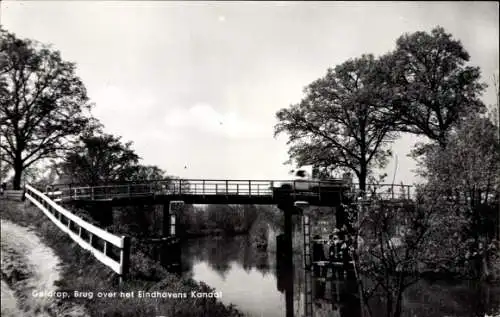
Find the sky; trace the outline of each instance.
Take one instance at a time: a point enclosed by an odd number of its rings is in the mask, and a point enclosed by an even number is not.
[[[283,164],[287,159],[286,134],[275,138],[273,134],[277,111],[301,100],[305,86],[326,74],[328,68],[365,53],[380,55],[394,49],[396,39],[405,32],[428,31],[439,25],[461,41],[471,56],[471,64],[481,67],[484,81],[490,85],[484,96],[485,103],[492,105],[495,101],[492,78],[499,68],[499,6],[497,2],[221,2],[55,1],[0,1],[0,24],[21,38],[29,38],[48,44],[60,51],[63,59],[77,64],[77,74],[85,84],[90,98],[95,105],[92,113],[105,125],[105,131],[133,142],[133,149],[142,157],[142,163],[158,165],[169,174],[187,178],[238,179],[284,179],[292,167]],[[394,156],[385,171],[397,182],[412,183],[417,180],[413,172],[416,163],[407,155],[418,138],[406,135],[392,145]]]

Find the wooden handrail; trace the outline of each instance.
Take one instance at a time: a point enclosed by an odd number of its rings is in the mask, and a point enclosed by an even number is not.
[[[25,196],[35,205],[58,227],[69,235],[71,239],[78,243],[81,247],[88,250],[101,262],[120,275],[122,280],[124,276],[128,274],[129,268],[130,246],[130,238],[125,236],[119,237],[110,233],[87,222],[57,204],[41,192],[29,185],[26,185],[26,192]],[[120,250],[120,260],[116,261],[107,255],[107,244],[110,243],[115,246]],[[96,236],[104,241],[105,248],[104,252],[95,248],[92,244],[92,241]],[[82,240],[82,230],[88,231],[89,241]],[[77,234],[71,229],[72,224],[76,224],[79,228]],[[63,224],[62,219],[63,215],[68,220],[67,224]],[[50,211],[52,210],[58,213],[57,217]]]

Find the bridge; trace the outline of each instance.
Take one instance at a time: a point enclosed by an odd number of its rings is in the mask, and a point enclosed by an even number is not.
[[[338,206],[344,197],[356,192],[357,184],[350,184],[340,180],[327,181],[279,180],[222,180],[200,179],[169,179],[167,180],[154,180],[142,182],[131,182],[123,184],[110,184],[99,186],[83,186],[76,184],[60,184],[46,190],[46,193],[56,201],[73,203],[106,202],[115,206],[150,203],[162,203],[177,200],[181,200],[188,204],[281,204],[284,200],[301,201],[307,201],[310,205],[321,206]],[[412,200],[412,186],[408,185],[386,184],[368,184],[367,191],[369,195],[375,195],[380,199],[391,201]]]
[[[55,224],[83,248],[89,250],[97,259],[117,273],[122,281],[129,271],[130,237],[114,235],[101,228],[112,223],[112,212],[114,206],[153,204],[163,205],[162,233],[165,249],[161,253],[167,260],[160,258],[161,263],[167,263],[171,252],[175,252],[168,243],[175,241],[177,212],[185,204],[258,204],[277,205],[284,213],[284,236],[285,254],[291,254],[291,241],[292,214],[301,214],[306,206],[331,206],[336,208],[337,225],[345,220],[337,217],[343,214],[342,202],[357,191],[357,184],[350,184],[342,181],[240,180],[176,179],[169,179],[94,186],[83,186],[76,184],[57,184],[44,189],[26,185],[23,196],[38,208]],[[368,197],[373,196],[386,201],[398,203],[407,202],[412,198],[412,186],[391,184],[369,184],[367,187]],[[83,220],[64,207],[67,203],[86,208],[101,225],[97,227]],[[11,194],[6,192],[4,197]]]

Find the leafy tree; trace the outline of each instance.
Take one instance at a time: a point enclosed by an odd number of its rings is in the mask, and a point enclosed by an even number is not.
[[[496,235],[498,239],[498,230],[500,222],[499,208],[500,192],[500,144],[497,134],[497,129],[489,119],[481,116],[471,116],[466,120],[464,120],[448,138],[447,145],[444,149],[436,145],[429,145],[427,150],[421,161],[420,174],[428,180],[426,187],[428,191],[436,192],[458,206],[457,212],[466,217],[468,223],[463,233],[468,238],[467,243],[470,253],[476,257],[470,259],[475,264],[474,273],[475,277],[485,277],[489,274],[487,264],[492,258],[492,243]]]
[[[391,65],[386,79],[392,82],[395,96],[398,96],[393,105],[394,112],[398,114],[400,120],[399,130],[425,136],[445,147],[447,135],[458,122],[468,114],[482,112],[485,107],[480,98],[486,85],[479,82],[481,73],[479,67],[466,66],[470,56],[460,41],[456,40],[441,27],[436,27],[430,33],[418,32],[401,36],[397,41],[395,51],[384,57],[387,63]]]
[[[131,180],[137,181],[156,180],[161,180],[166,178],[166,172],[157,166],[153,165],[138,165],[136,168],[135,172],[131,175]]]
[[[365,190],[367,178],[371,167],[385,165],[390,154],[386,144],[396,136],[392,133],[395,118],[387,107],[392,101],[391,90],[385,85],[382,74],[387,72],[387,65],[376,59],[371,55],[363,55],[362,57],[347,61],[333,69],[329,69],[326,76],[315,81],[305,88],[306,97],[299,103],[278,111],[277,116],[279,122],[275,127],[275,135],[285,132],[289,135],[289,153],[291,160],[297,161],[298,165],[316,165],[316,172],[319,167],[334,170],[338,168],[352,170],[358,177],[361,190]]]
[[[75,73],[75,63],[63,61],[59,52],[52,49],[48,46],[28,39],[19,39],[13,33],[0,29],[0,101],[0,135],[3,139],[0,146],[5,155],[0,156],[2,160],[12,167],[15,173],[13,180],[13,188],[19,188],[23,171],[39,160],[56,156],[59,150],[67,149],[66,141],[71,137],[75,136],[82,132],[90,119],[84,114],[90,107],[84,85]]]
[[[80,144],[65,156],[64,162],[60,166],[65,173],[71,176],[73,182],[93,186],[109,182],[130,180],[131,177],[136,173],[139,157],[131,148],[131,142],[121,143],[120,138],[107,134],[101,135],[86,135],[80,137]]]
[[[489,203],[500,188],[500,146],[496,128],[489,119],[477,116],[471,116],[458,126],[457,130],[449,136],[447,140],[448,144],[446,150],[435,146],[428,146],[428,152],[420,164],[419,174],[427,179],[429,187],[449,196],[454,195],[458,199],[466,199],[470,204],[477,203]],[[479,195],[471,197],[475,192]]]

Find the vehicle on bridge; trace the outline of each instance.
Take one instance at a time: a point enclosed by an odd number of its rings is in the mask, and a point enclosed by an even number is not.
[[[272,189],[274,193],[292,192],[307,193],[317,194],[323,192],[336,192],[343,190],[350,189],[351,185],[351,179],[346,177],[339,179],[335,179],[321,180],[313,177],[310,173],[303,169],[300,169],[296,171],[290,171],[294,178],[289,181],[283,181],[274,183]]]

